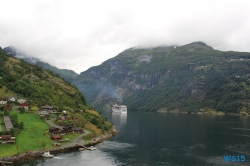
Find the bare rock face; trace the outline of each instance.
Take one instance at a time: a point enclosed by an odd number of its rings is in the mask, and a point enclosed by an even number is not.
[[[186,112],[191,111],[198,111],[204,107],[215,107],[212,109],[228,110],[237,111],[242,105],[238,103],[229,105],[227,103],[232,100],[230,93],[231,89],[242,88],[236,92],[246,93],[244,87],[239,85],[240,81],[248,84],[246,79],[239,75],[247,75],[250,71],[248,62],[241,59],[250,59],[250,53],[230,52],[224,52],[216,50],[202,42],[195,42],[181,46],[168,46],[145,48],[139,47],[127,49],[116,56],[104,62],[100,66],[93,67],[86,71],[81,73],[73,82],[82,92],[86,97],[89,103],[98,109],[106,108],[111,109],[112,104],[118,103],[127,105],[130,110],[156,111],[162,108],[167,108],[167,110],[178,110]],[[222,102],[228,106],[225,108]],[[234,94],[234,97],[241,96]],[[221,87],[222,83],[226,87]],[[240,65],[239,62],[245,62]],[[239,70],[241,74],[237,74]],[[229,60],[234,58],[234,61]],[[241,101],[235,98],[237,101]]]
[[[180,92],[181,96],[183,94],[188,94],[192,100],[202,100],[205,94],[204,93],[205,83],[199,82],[195,82],[196,81],[192,82],[187,82],[182,88]]]

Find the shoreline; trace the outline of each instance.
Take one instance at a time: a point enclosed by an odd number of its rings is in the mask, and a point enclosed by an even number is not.
[[[54,148],[45,150],[31,151],[17,155],[5,157],[1,158],[0,161],[8,162],[12,162],[14,164],[25,162],[32,160],[39,159],[37,158],[42,158],[42,156],[41,154],[47,151],[54,155],[55,154],[65,153],[74,151],[79,149],[83,147],[80,145],[75,144],[75,145],[67,147],[61,148]],[[110,130],[108,134],[101,135],[91,140],[91,141],[83,145],[87,147],[96,145],[103,142],[116,136],[119,131],[114,127],[112,130]]]
[[[179,114],[190,114],[205,115],[210,115],[225,116],[250,116],[250,114],[246,113],[232,113],[216,112],[193,112],[179,111],[173,110],[175,111],[155,111],[158,113],[164,113]]]

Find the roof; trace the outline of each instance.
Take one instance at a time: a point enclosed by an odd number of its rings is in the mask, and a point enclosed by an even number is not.
[[[11,105],[7,104],[7,105],[2,106],[4,107],[13,107]]]
[[[52,136],[52,138],[57,139],[61,139],[63,137],[60,135],[56,134]]]
[[[70,126],[63,126],[63,129],[72,129],[72,127]]]
[[[26,103],[22,103],[21,106],[29,106],[29,104],[25,102]]]
[[[12,96],[10,96],[9,99],[13,99],[12,98],[16,99],[18,97]]]
[[[1,139],[11,139],[11,135],[1,135]]]
[[[47,112],[43,111],[42,111],[38,114],[43,115],[49,115],[49,112],[45,111]]]
[[[4,120],[7,132],[8,130],[9,132],[11,128],[13,128],[12,122],[11,121],[9,117],[10,116],[4,116]]]
[[[18,99],[19,100],[25,100],[26,102],[26,99],[22,98]]]
[[[55,107],[51,106],[42,106],[42,109],[53,109]]]
[[[52,127],[48,130],[50,131],[61,130],[58,128]]]

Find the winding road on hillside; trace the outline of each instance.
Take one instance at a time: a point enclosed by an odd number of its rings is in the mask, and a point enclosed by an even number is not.
[[[82,138],[83,136],[89,134],[89,131],[88,130],[84,130],[84,132],[85,133],[81,134],[72,141],[73,142],[62,146],[62,148],[74,146],[77,144],[83,146],[84,146],[84,140]]]
[[[52,122],[53,119],[49,120],[45,120],[46,123],[49,124],[50,127],[54,127],[57,128],[62,129],[63,127],[59,125],[57,125],[53,123]]]

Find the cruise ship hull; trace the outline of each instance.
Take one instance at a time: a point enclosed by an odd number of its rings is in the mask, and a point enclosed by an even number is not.
[[[118,113],[127,113],[127,106],[121,105],[122,106],[118,105],[113,105],[112,110],[113,112]]]

